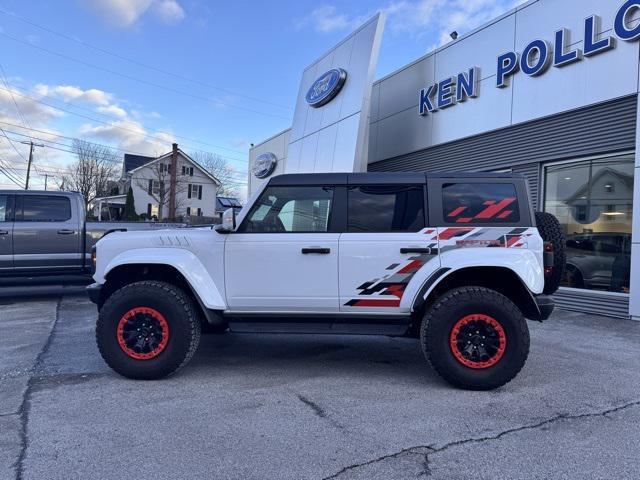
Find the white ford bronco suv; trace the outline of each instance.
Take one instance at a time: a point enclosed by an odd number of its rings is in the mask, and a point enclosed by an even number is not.
[[[188,362],[198,346],[201,331],[381,334],[419,338],[425,357],[442,377],[455,386],[471,389],[494,389],[513,379],[525,364],[529,349],[529,334],[525,319],[545,320],[554,308],[549,294],[557,289],[564,266],[564,239],[557,220],[549,214],[532,212],[525,176],[507,174],[411,173],[335,173],[327,174],[292,174],[273,177],[254,195],[236,219],[231,209],[217,228],[111,233],[99,241],[94,249],[95,281],[87,291],[100,310],[95,334],[102,357],[115,371],[129,378],[155,379],[170,375]]]

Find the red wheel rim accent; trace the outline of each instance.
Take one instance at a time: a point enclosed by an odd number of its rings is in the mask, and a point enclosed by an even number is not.
[[[449,340],[451,351],[458,362],[472,369],[486,369],[498,363],[504,355],[506,349],[507,341],[504,329],[500,323],[492,317],[484,314],[470,314],[458,320],[451,330]],[[477,354],[478,349],[483,349],[484,355]]]
[[[119,345],[126,355],[134,359],[139,360],[148,360],[156,357],[166,348],[169,338],[169,325],[165,318],[161,313],[154,309],[149,307],[136,307],[127,311],[121,318],[117,326],[117,337]]]

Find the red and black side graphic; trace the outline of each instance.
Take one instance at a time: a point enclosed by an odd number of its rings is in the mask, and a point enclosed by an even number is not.
[[[362,297],[379,296],[384,296],[395,297],[390,299],[378,298],[358,298],[352,299],[345,303],[345,306],[362,307],[399,307],[407,285],[416,273],[432,258],[439,253],[436,242],[424,247],[430,249],[430,253],[419,255],[409,258],[407,263],[401,264],[395,263],[386,268],[386,270],[394,270],[399,267],[394,273],[381,279],[377,279],[370,281],[364,283],[357,288],[359,291],[358,295]]]

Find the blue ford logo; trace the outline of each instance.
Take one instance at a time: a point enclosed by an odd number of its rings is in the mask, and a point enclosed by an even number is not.
[[[309,89],[305,97],[307,102],[311,107],[318,108],[330,102],[341,90],[347,78],[347,72],[339,67],[328,71],[318,78]]]

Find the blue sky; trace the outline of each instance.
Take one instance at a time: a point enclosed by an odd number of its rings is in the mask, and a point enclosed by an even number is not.
[[[464,33],[513,7],[517,0],[417,0],[289,1],[119,0],[66,0],[46,1],[0,0],[0,123],[8,136],[14,140],[13,146],[2,136],[0,140],[0,166],[10,166],[13,179],[23,179],[28,147],[17,142],[31,135],[51,148],[36,148],[35,186],[43,186],[45,172],[58,177],[74,156],[66,151],[73,138],[82,138],[134,153],[163,154],[174,140],[186,151],[203,150],[224,156],[235,171],[239,189],[246,180],[248,146],[290,126],[302,69],[375,12],[383,9],[389,13],[376,78],[384,75],[421,56],[446,41],[450,30]],[[0,172],[0,188],[15,186]]]

